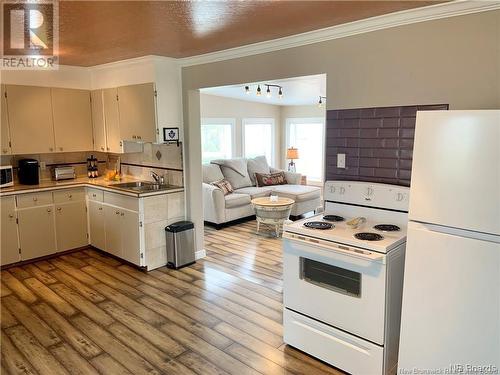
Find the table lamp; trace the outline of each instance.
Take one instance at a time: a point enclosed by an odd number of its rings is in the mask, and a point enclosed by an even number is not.
[[[294,148],[295,147],[291,147],[287,149],[286,158],[289,159],[290,159],[290,161],[288,165],[288,171],[291,172],[296,172],[296,166],[294,162],[294,159],[298,159],[299,158],[298,149]]]

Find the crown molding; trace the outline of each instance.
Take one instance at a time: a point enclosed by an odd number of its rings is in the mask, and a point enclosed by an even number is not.
[[[457,0],[444,3],[387,14],[303,33],[276,39],[251,44],[210,53],[178,59],[180,66],[185,67],[244,57],[296,47],[332,40],[389,28],[428,21],[500,9],[500,1],[482,0],[477,1],[469,0]]]

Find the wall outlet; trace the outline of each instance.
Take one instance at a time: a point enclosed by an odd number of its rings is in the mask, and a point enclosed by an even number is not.
[[[346,154],[340,153],[338,154],[337,155],[337,168],[346,168]]]
[[[40,170],[42,171],[46,170],[46,162],[42,161],[40,161],[39,166],[40,166]]]

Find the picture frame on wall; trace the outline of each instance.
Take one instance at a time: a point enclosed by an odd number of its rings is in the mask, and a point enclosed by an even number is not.
[[[179,129],[178,127],[174,127],[170,128],[164,127],[163,130],[163,142],[165,143],[169,143],[174,142],[178,144],[179,144]]]

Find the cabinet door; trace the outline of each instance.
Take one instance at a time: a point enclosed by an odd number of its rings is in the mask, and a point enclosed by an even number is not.
[[[0,199],[1,204],[0,211],[1,237],[0,235],[1,240],[0,244],[1,248],[0,254],[1,254],[1,266],[20,261],[16,216],[15,205],[15,197],[5,197]]]
[[[141,261],[140,254],[139,224],[139,214],[136,212],[121,210],[120,218],[121,223],[122,235],[122,258],[134,264],[139,265]]]
[[[91,92],[92,114],[93,129],[94,143],[94,151],[106,152],[106,135],[104,114],[103,97],[103,90],[95,90]]]
[[[122,247],[120,212],[118,208],[110,206],[104,206],[105,236],[105,251],[116,256],[121,257],[122,255],[121,247]]]
[[[106,246],[105,237],[104,212],[102,203],[94,201],[89,201],[88,204],[89,226],[90,244],[98,249],[105,250]]]
[[[56,151],[63,152],[89,151],[93,149],[92,136],[92,120],[91,113],[90,92],[86,90],[67,89],[59,88],[51,88],[54,125],[55,143]]]
[[[54,134],[51,95],[50,88],[43,87],[12,85],[6,85],[9,126],[13,154],[27,154],[48,153],[54,151]]]
[[[55,231],[54,208],[52,205],[19,210],[18,212],[20,245],[21,251],[21,260],[26,260],[52,254],[57,252]]]
[[[120,118],[120,128],[122,139],[124,140],[150,142],[156,142],[156,122],[155,99],[155,91],[153,82],[144,84],[125,86],[118,88],[118,102]]]
[[[56,211],[56,231],[57,247],[58,251],[63,251],[82,247],[88,244],[87,235],[87,226],[85,202],[82,201],[55,205]]]
[[[8,118],[7,109],[7,104],[5,96],[5,85],[1,85],[1,122],[0,126],[1,130],[0,137],[1,146],[0,144],[1,151],[0,149],[2,155],[7,155],[11,154],[10,138]]]
[[[120,120],[118,108],[117,92],[117,88],[112,88],[108,89],[103,89],[103,99],[104,115],[106,134],[107,144],[106,151],[117,153],[121,152],[121,148],[120,141],[121,143],[120,128]]]

